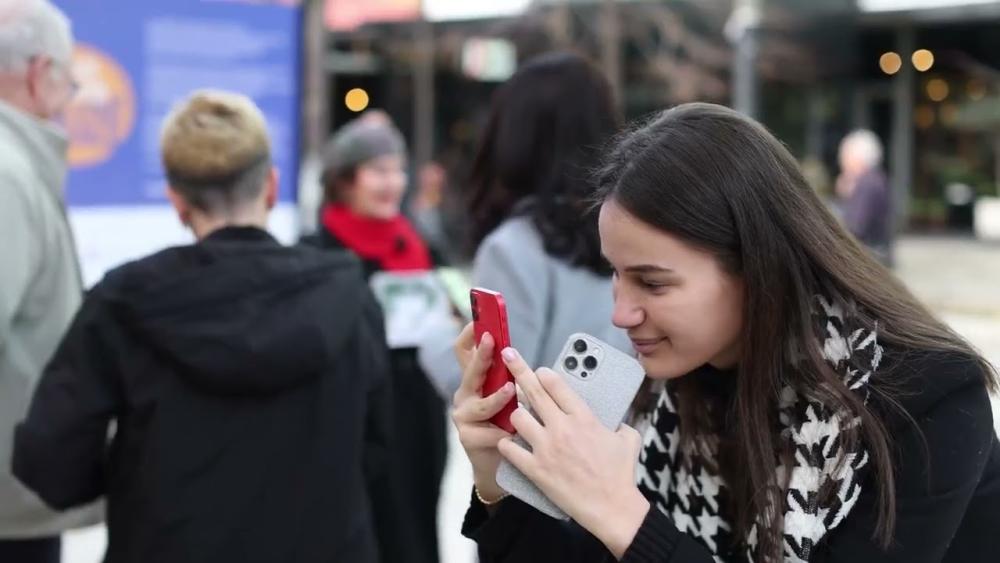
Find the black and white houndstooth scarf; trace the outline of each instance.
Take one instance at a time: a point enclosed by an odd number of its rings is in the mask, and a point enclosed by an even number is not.
[[[855,418],[848,419],[822,404],[785,387],[780,400],[781,436],[794,444],[794,466],[785,468],[776,459],[776,469],[780,478],[791,472],[784,504],[784,563],[803,563],[808,561],[814,548],[828,532],[838,526],[854,506],[860,494],[861,468],[868,463],[868,454],[862,447],[847,452],[838,437],[841,430],[861,423]],[[760,561],[757,552],[757,525],[736,544],[744,547],[734,553],[727,503],[730,497],[723,479],[703,464],[679,451],[680,433],[675,394],[667,388],[662,391],[647,424],[638,472],[639,487],[680,530],[694,537],[712,552],[717,562]],[[843,378],[850,389],[868,399],[868,382],[882,360],[882,349],[877,340],[877,329],[858,328],[845,313],[847,307],[818,296],[814,308],[823,356]],[[817,506],[814,499],[831,485],[836,492],[825,505]]]

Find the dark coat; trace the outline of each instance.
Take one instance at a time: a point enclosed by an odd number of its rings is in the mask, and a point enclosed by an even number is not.
[[[349,254],[283,247],[265,232],[254,228],[229,228],[217,231],[198,244],[170,249],[113,270],[92,290],[40,382],[26,420],[17,428],[14,467],[16,476],[54,508],[65,509],[107,496],[110,563],[292,563],[375,562],[378,558],[370,495],[386,488],[392,412],[385,339],[380,309],[363,280],[359,262]]]

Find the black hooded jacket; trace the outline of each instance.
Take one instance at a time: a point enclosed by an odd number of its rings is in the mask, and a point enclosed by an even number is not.
[[[387,355],[380,310],[363,279],[361,264],[350,254],[284,247],[262,230],[239,227],[219,230],[196,245],[169,249],[112,271],[91,291],[40,382],[26,420],[17,428],[13,469],[18,478],[54,508],[65,509],[107,496],[109,539],[108,561],[112,563],[255,563],[370,562],[378,560],[369,492],[382,486],[390,421]]]

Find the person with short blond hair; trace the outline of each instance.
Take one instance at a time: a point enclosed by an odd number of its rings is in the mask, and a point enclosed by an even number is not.
[[[198,91],[174,108],[165,121],[160,141],[169,197],[180,219],[198,238],[193,245],[170,248],[113,270],[92,290],[42,378],[26,419],[16,430],[13,472],[51,506],[62,510],[107,495],[110,563],[323,563],[331,561],[378,562],[370,495],[390,487],[380,471],[387,467],[390,397],[385,336],[379,307],[364,281],[360,262],[349,254],[280,245],[266,230],[268,215],[278,196],[278,173],[272,164],[266,122],[251,99],[227,92]]]
[[[272,169],[271,152],[265,117],[248,98],[230,93],[206,90],[197,92],[185,103],[176,107],[167,118],[161,136],[162,160],[169,183],[174,193],[182,196],[192,205],[204,211],[229,214],[256,198]]]

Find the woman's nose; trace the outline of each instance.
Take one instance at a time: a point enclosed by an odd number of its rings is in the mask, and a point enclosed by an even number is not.
[[[631,298],[628,291],[623,289],[616,282],[614,294],[614,306],[612,318],[612,322],[617,328],[628,329],[639,326],[644,321],[644,314],[642,309],[638,302]]]

